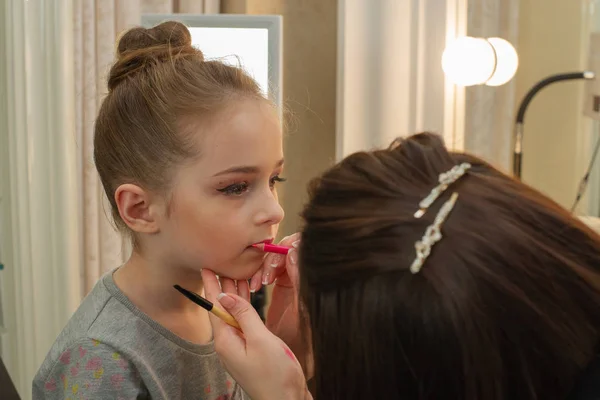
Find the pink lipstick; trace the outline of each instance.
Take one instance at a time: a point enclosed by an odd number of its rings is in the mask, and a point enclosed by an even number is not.
[[[281,254],[287,254],[291,248],[289,247],[279,245],[275,245],[268,243],[256,243],[258,244],[253,244],[252,247],[259,249],[265,252]]]

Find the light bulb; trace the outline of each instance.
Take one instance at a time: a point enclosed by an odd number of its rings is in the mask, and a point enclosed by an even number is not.
[[[499,86],[505,84],[513,78],[517,70],[519,62],[517,53],[514,47],[507,40],[495,37],[493,38],[487,38],[488,42],[491,43],[494,48],[496,55],[496,67],[494,72],[490,79],[485,84],[489,86]]]
[[[448,79],[457,85],[462,86],[470,86],[484,83],[491,78],[496,66],[496,55],[491,43],[484,39],[465,36],[459,38],[450,44],[445,50],[442,56],[442,68]]]

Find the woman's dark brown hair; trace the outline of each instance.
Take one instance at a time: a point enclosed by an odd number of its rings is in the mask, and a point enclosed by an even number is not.
[[[476,157],[447,151],[440,137],[425,132],[396,142],[387,150],[357,153],[346,158],[313,183],[310,200],[303,213],[305,221],[300,251],[300,296],[307,313],[313,344],[317,399],[464,399],[473,400],[564,399],[597,350],[600,326],[600,241],[598,236],[556,203],[524,184],[505,175]],[[443,239],[435,245],[419,273],[413,274],[408,270],[415,257],[414,243],[421,238],[440,208],[453,192],[459,193],[458,201],[442,228]],[[438,183],[438,175],[465,161],[473,167],[441,196],[419,220],[413,216],[420,202]]]

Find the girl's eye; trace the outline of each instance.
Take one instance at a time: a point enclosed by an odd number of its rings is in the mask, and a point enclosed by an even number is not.
[[[270,187],[273,188],[275,187],[276,183],[281,183],[286,181],[288,179],[283,178],[278,175],[276,175],[270,179]]]
[[[233,184],[221,189],[216,189],[220,192],[226,194],[224,195],[233,196],[240,196],[246,192],[249,188],[249,186],[247,182],[242,182],[244,183],[239,183]]]

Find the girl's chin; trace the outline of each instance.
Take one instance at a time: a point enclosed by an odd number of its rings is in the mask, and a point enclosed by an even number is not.
[[[259,258],[254,260],[241,260],[228,266],[220,268],[219,267],[220,271],[215,271],[215,273],[221,277],[225,277],[236,280],[247,280],[251,279],[254,274],[261,268],[262,264],[262,257]]]

